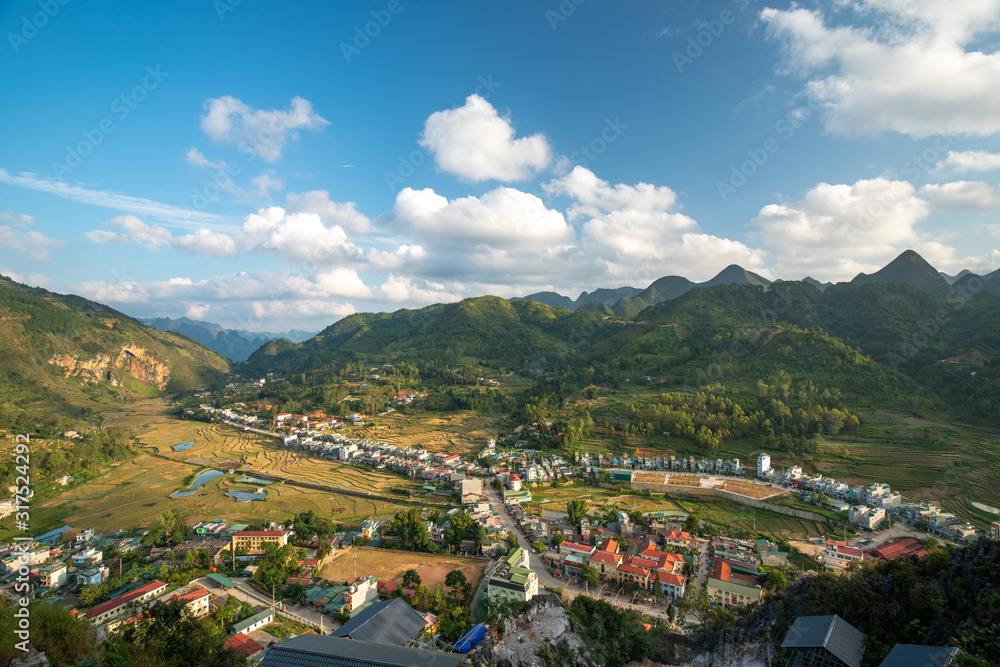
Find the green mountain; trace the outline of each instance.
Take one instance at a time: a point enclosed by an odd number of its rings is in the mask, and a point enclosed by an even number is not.
[[[220,381],[229,369],[227,361],[202,345],[182,335],[158,331],[113,309],[77,296],[56,294],[43,289],[28,287],[0,275],[0,391],[5,400],[23,406],[32,404],[45,405],[73,411],[82,408],[93,409],[136,399],[207,386]]]
[[[869,274],[861,273],[852,280],[851,284],[857,285],[875,282],[889,282],[896,281],[905,283],[923,290],[939,298],[946,298],[955,293],[951,285],[941,274],[914,250],[906,250],[889,264],[875,273]]]
[[[438,304],[417,310],[402,310],[391,313],[360,313],[343,319],[301,344],[278,341],[267,344],[248,358],[247,369],[293,372],[313,369],[331,362],[374,355],[444,360],[475,358],[491,360],[513,368],[541,360],[578,356],[577,348],[595,335],[603,315],[585,310],[574,312],[529,300],[512,301],[492,296],[484,296],[449,304]]]

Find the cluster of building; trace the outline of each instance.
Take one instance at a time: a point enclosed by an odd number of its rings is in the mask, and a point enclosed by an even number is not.
[[[663,595],[667,597],[680,597],[684,595],[687,583],[684,567],[685,562],[693,562],[685,554],[665,550],[666,547],[681,544],[685,550],[693,545],[689,534],[682,531],[669,531],[663,535],[647,535],[633,542],[622,542],[610,537],[604,538],[598,545],[594,545],[566,540],[558,546],[560,557],[553,562],[567,577],[580,577],[585,566],[594,567],[600,579],[611,584],[612,588],[627,588],[649,592],[655,592],[658,581]]]
[[[900,493],[892,491],[889,484],[876,482],[865,485],[854,485],[820,474],[812,475],[804,474],[800,466],[793,466],[779,472],[770,466],[770,456],[761,453],[758,457],[758,477],[773,483],[801,489],[805,500],[812,500],[814,495],[823,494],[826,498],[826,504],[837,510],[847,512],[848,521],[864,529],[873,531],[894,518],[913,524],[924,524],[929,531],[948,539],[958,542],[973,541],[978,538],[978,532],[971,523],[962,521],[952,513],[942,511],[936,504],[926,502],[916,503],[904,502]]]
[[[692,456],[686,458],[682,457],[657,455],[622,455],[584,454],[581,459],[585,473],[591,473],[599,469],[647,470],[652,471],[679,472],[747,476],[738,458],[729,460],[717,459],[713,462],[703,458],[697,460]]]

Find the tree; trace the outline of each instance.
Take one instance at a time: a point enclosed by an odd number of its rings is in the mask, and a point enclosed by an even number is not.
[[[447,573],[444,584],[452,589],[452,596],[458,598],[463,601],[467,601],[471,596],[471,585],[462,571],[456,569]]]
[[[569,523],[578,527],[587,513],[587,505],[585,501],[577,499],[575,500],[567,501],[567,511]]]
[[[508,551],[518,548],[519,544],[517,537],[514,530],[508,530],[506,536],[507,547]]]
[[[81,617],[75,617],[69,609],[55,604],[33,603],[26,608],[30,619],[30,643],[32,647],[45,653],[52,665],[61,665],[76,664],[92,653],[96,642],[91,624]],[[0,611],[0,636],[4,637],[0,645],[0,662],[6,662],[15,658],[24,657],[24,653],[14,647],[14,643],[20,641],[13,632],[20,627],[19,619],[14,616],[15,611],[22,608],[17,605],[7,603]]]
[[[761,584],[768,588],[775,588],[779,589],[784,588],[787,584],[786,576],[778,570],[771,570],[766,573]]]
[[[553,543],[557,545],[561,545],[565,541],[566,537],[562,531],[557,531],[553,536]]]
[[[594,567],[590,565],[584,564],[581,569],[581,577],[591,588],[596,587],[599,582],[600,578],[598,570]]]
[[[540,553],[544,553],[545,549],[545,544],[540,541],[535,541],[532,545],[533,549]]]
[[[402,587],[413,590],[422,583],[421,578],[415,569],[409,569],[404,574],[402,578]]]
[[[659,599],[663,596],[663,588],[662,583],[658,575],[654,581],[652,593],[653,592],[654,598]]]

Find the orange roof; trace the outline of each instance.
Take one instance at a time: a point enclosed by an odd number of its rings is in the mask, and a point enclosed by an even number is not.
[[[629,564],[624,564],[618,567],[618,572],[622,573],[631,574],[635,574],[643,576],[648,576],[649,572],[646,569]]]
[[[685,580],[683,576],[662,571],[658,571],[656,575],[662,584],[671,584],[680,587],[684,585]]]
[[[590,563],[600,563],[612,565],[617,565],[621,562],[621,557],[620,555],[604,551],[598,551],[590,557]]]
[[[247,657],[256,653],[264,649],[263,646],[245,634],[241,633],[229,637],[225,640],[224,644],[232,649],[241,656]]]
[[[648,569],[655,569],[658,565],[658,560],[645,558],[638,556],[634,556],[629,559],[629,564]]]
[[[182,602],[186,603],[201,599],[211,594],[203,587],[200,587],[186,593],[175,596],[169,601],[174,602]]]
[[[711,576],[716,579],[727,582],[731,580],[731,568],[728,563],[721,561],[716,561]]]
[[[615,553],[618,551],[618,542],[612,538],[605,538],[600,548],[600,551]]]

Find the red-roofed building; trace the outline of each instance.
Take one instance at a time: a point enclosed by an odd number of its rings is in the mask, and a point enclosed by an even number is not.
[[[265,647],[245,634],[241,633],[230,636],[226,639],[224,644],[232,649],[238,654],[246,658],[248,658],[265,649]]]
[[[232,549],[235,550],[241,549],[254,550],[262,549],[263,543],[269,543],[273,544],[278,548],[285,546],[288,542],[288,531],[250,531],[244,530],[236,533],[232,536]]]
[[[599,550],[590,557],[590,565],[597,569],[601,577],[616,577],[617,568],[622,561],[622,555],[607,551]]]
[[[188,611],[196,618],[200,618],[208,614],[210,610],[210,605],[211,595],[204,587],[199,587],[186,593],[176,595],[167,602],[172,603],[179,603],[184,604]]]
[[[588,559],[596,553],[596,547],[574,543],[568,541],[564,541],[559,546],[560,553],[566,552],[570,553],[574,553]]]
[[[123,615],[131,602],[139,609],[149,606],[145,604],[166,591],[167,583],[157,580],[152,582],[102,604],[96,606],[84,612],[84,616],[95,625],[101,625],[114,620]]]
[[[658,568],[658,559],[651,559],[640,556],[634,556],[629,559],[630,564],[649,570]]]
[[[383,582],[378,582],[378,594],[381,599],[389,598],[393,592],[397,590],[398,586],[394,580],[388,580]]]
[[[612,538],[604,538],[599,550],[612,553],[617,553],[619,546],[618,542]]]
[[[731,568],[728,563],[721,560],[715,560],[713,566],[711,577],[722,581],[727,582],[731,580]]]
[[[521,488],[521,478],[516,474],[512,473],[507,475],[507,483],[510,490],[515,491],[519,491]]]
[[[888,560],[905,556],[914,555],[921,557],[928,555],[926,551],[915,538],[905,537],[888,542],[868,552],[869,557],[885,560]]]
[[[632,583],[644,589],[647,588],[649,579],[649,570],[624,561],[617,569],[617,577],[619,584]]]
[[[664,595],[675,597],[682,597],[685,592],[686,581],[684,576],[663,571],[655,571],[654,576],[659,579]]]
[[[673,530],[663,532],[663,537],[666,545],[676,548],[689,548],[691,545],[691,536],[688,532]]]

